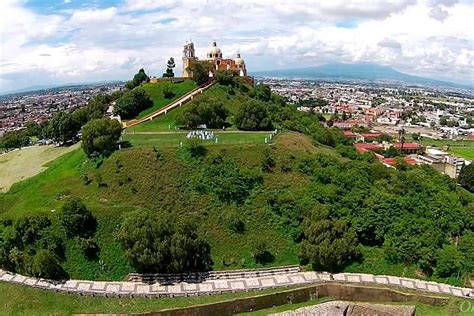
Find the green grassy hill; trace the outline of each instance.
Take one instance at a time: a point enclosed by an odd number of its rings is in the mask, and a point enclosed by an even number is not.
[[[188,104],[184,104],[183,106],[176,108],[165,115],[162,115],[150,121],[131,127],[126,130],[127,133],[142,132],[155,132],[174,131],[177,127],[176,120],[185,110],[188,106]],[[206,91],[206,95],[214,97],[218,100],[222,100],[225,104],[230,113],[229,121],[232,121],[234,115],[237,111],[241,98],[248,98],[248,95],[242,93],[237,89],[232,89],[228,87],[219,85],[214,85]],[[152,84],[148,84],[143,86],[145,88]],[[228,94],[231,89],[232,91],[232,95]],[[156,102],[152,94],[151,96],[156,104]],[[145,113],[147,114],[152,112],[152,111]],[[187,82],[186,80],[183,84]]]
[[[257,263],[254,254],[257,249],[265,248],[272,256],[265,266],[299,264],[298,252],[303,220],[328,211],[332,219],[346,221],[355,228],[362,245],[362,257],[345,266],[345,271],[397,275],[426,278],[460,284],[464,283],[463,277],[439,278],[426,276],[420,273],[420,266],[397,258],[387,261],[387,249],[397,254],[406,250],[408,259],[425,241],[438,240],[427,253],[434,253],[449,242],[452,233],[469,233],[470,207],[474,200],[451,180],[428,167],[413,167],[401,166],[399,171],[384,167],[369,155],[357,155],[352,147],[344,145],[345,138],[336,139],[340,132],[322,127],[314,116],[298,113],[294,108],[274,102],[273,110],[286,120],[280,124],[305,133],[282,131],[269,146],[263,141],[268,132],[241,132],[232,127],[226,132],[215,131],[222,141],[218,144],[207,142],[203,156],[192,157],[189,150],[178,145],[185,137],[185,132],[169,128],[187,104],[163,116],[129,129],[124,137],[133,146],[115,152],[107,158],[88,159],[80,148],[48,163],[48,169],[35,176],[13,185],[9,192],[0,195],[0,219],[17,219],[29,214],[46,213],[52,220],[54,229],[67,240],[63,266],[71,279],[121,280],[132,270],[117,239],[117,232],[125,216],[134,211],[168,212],[177,218],[197,224],[197,234],[210,243],[214,270],[262,267],[264,263]],[[83,253],[79,239],[66,237],[58,222],[59,211],[68,197],[79,197],[97,218],[98,228],[94,238],[100,249],[97,259],[87,259]],[[227,119],[231,124],[240,104],[252,97],[238,89],[215,85],[205,93],[223,102],[230,114]],[[236,221],[243,222],[244,230],[238,232],[232,227]],[[386,248],[383,238],[391,238],[394,248]],[[334,147],[323,146],[323,142]]]
[[[68,240],[65,267],[71,278],[84,279],[104,279],[121,280],[131,270],[114,236],[125,213],[135,210],[165,210],[180,216],[194,219],[200,223],[200,232],[211,244],[215,269],[229,269],[258,267],[251,255],[258,243],[265,243],[275,256],[274,265],[298,264],[296,245],[284,224],[266,205],[264,193],[279,190],[304,191],[309,178],[297,172],[284,172],[278,169],[279,164],[305,157],[311,152],[329,152],[338,158],[338,153],[325,147],[314,147],[305,135],[289,133],[280,135],[271,150],[278,159],[276,172],[263,174],[263,184],[250,199],[251,203],[237,206],[220,202],[211,194],[196,194],[194,187],[208,161],[201,162],[184,157],[181,149],[171,148],[162,150],[163,160],[157,160],[151,146],[138,147],[116,152],[97,168],[87,160],[82,150],[77,150],[55,160],[47,170],[38,175],[14,185],[8,193],[0,195],[0,218],[17,218],[26,214],[39,213],[49,214],[53,221],[57,221],[57,212],[67,196],[79,196],[96,216],[99,224],[97,238],[101,250],[98,260],[86,260],[76,240]],[[245,144],[241,145],[217,145],[209,147],[208,156],[219,153],[230,159],[234,159],[239,168],[258,169],[270,148],[264,144]],[[229,222],[234,216],[244,219],[246,229],[244,234],[234,234],[228,228]],[[80,178],[87,174],[93,181],[86,185]],[[291,156],[288,149],[291,145]]]
[[[186,80],[179,82],[171,82],[147,83],[142,85],[142,87],[150,96],[154,103],[152,107],[145,110],[140,113],[136,118],[141,118],[157,110],[162,108],[176,99],[184,95],[195,88],[196,88],[196,83],[192,80]],[[164,97],[163,90],[165,87],[169,87],[171,91],[175,94],[173,98],[167,99]]]

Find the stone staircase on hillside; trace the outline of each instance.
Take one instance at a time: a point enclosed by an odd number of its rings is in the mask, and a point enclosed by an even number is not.
[[[169,284],[183,282],[193,283],[197,282],[201,282],[205,280],[226,280],[237,279],[252,278],[282,275],[295,274],[301,271],[299,266],[295,265],[296,266],[286,266],[271,268],[249,269],[222,271],[214,271],[185,274],[147,274],[131,273],[127,275],[126,280],[130,282],[156,283],[165,284]]]
[[[186,103],[191,100],[197,95],[202,93],[213,85],[216,81],[214,80],[197,87],[186,94],[175,100],[168,105],[153,112],[139,119],[130,120],[122,123],[122,127],[125,129],[139,124],[148,121],[152,120],[156,117],[163,114],[167,114],[167,112]]]

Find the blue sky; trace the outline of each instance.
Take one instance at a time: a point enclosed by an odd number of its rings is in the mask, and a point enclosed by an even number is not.
[[[410,74],[465,83],[474,84],[474,36],[471,25],[474,14],[474,1],[440,0],[380,0],[376,1],[348,0],[319,1],[313,0],[233,0],[219,1],[197,0],[106,0],[98,1],[62,0],[0,0],[0,28],[2,45],[0,52],[0,92],[32,86],[108,80],[122,80],[130,78],[141,66],[151,75],[159,75],[163,72],[167,59],[172,56],[176,58],[179,72],[183,44],[191,37],[195,43],[198,56],[204,58],[213,40],[217,41],[225,56],[230,58],[240,51],[251,71],[312,66],[333,62],[357,63],[364,62],[386,65]]]

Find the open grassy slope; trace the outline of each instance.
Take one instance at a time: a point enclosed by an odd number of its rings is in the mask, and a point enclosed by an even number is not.
[[[183,106],[176,108],[164,115],[157,117],[151,121],[145,122],[127,129],[127,133],[140,132],[149,132],[172,131],[176,130],[176,119],[183,113],[187,106],[185,103]],[[220,99],[225,100],[225,104],[230,113],[228,120],[232,121],[234,115],[237,111],[239,104],[239,97],[243,96],[238,90],[234,89],[232,93],[236,93],[232,97],[228,94],[229,88],[221,85],[214,85],[206,91],[206,95],[208,95]],[[148,85],[144,85],[145,88]]]
[[[457,156],[465,158],[465,159],[474,160],[474,147],[469,148],[465,148],[457,147],[456,148],[452,148],[448,151],[451,153]]]
[[[180,146],[180,142],[184,142],[187,140],[186,136],[188,132],[186,131],[179,132],[159,132],[159,134],[125,134],[123,137],[123,141],[129,141],[134,147],[141,146],[157,146],[176,147]],[[213,133],[217,139],[217,144],[215,140],[206,141],[202,144],[208,145],[235,144],[265,144],[265,137],[269,138],[270,132],[248,132],[226,131],[217,130]]]
[[[195,88],[197,86],[193,80],[186,80],[181,82],[169,82],[149,83],[143,84],[142,87],[150,96],[154,103],[152,107],[145,110],[140,113],[137,118],[143,117],[161,108],[162,108],[176,99],[184,95]],[[173,91],[175,95],[172,99],[166,99],[163,94],[163,88],[168,87]]]
[[[6,192],[13,184],[17,182],[35,175],[46,169],[45,164],[64,154],[77,149],[80,145],[76,145],[69,147],[37,146],[30,147],[19,150],[16,150],[0,155],[0,192]]]

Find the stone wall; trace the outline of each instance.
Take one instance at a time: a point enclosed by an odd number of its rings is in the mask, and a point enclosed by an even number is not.
[[[229,278],[211,279],[195,282],[159,283],[129,282],[74,280],[69,280],[61,282],[29,277],[0,270],[0,281],[28,286],[41,289],[96,296],[139,297],[170,297],[207,295],[285,287],[323,283],[329,282],[368,285],[377,285],[395,287],[436,294],[442,294],[474,299],[472,289],[452,286],[445,284],[401,277],[364,274],[344,273],[336,274],[313,272],[286,273],[244,278],[235,278],[231,275]]]
[[[201,316],[213,315],[218,316],[233,315],[237,313],[247,312],[269,308],[282,305],[299,303],[324,297],[329,297],[342,300],[349,301],[382,302],[418,302],[426,304],[438,306],[445,305],[449,299],[418,294],[403,293],[392,289],[335,283],[329,283],[325,283],[300,289],[290,290],[272,294],[262,295],[254,297],[238,299],[222,302],[185,308],[171,309],[158,312],[140,314],[148,316]]]

